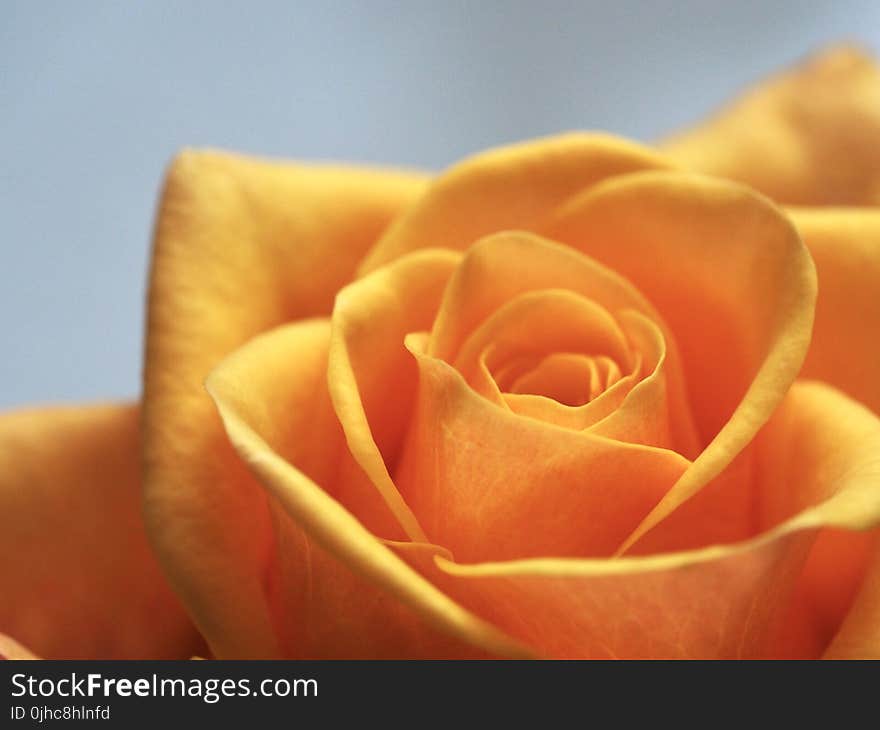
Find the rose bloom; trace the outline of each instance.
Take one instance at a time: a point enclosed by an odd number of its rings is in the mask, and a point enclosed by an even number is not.
[[[601,134],[568,134],[482,153],[435,177],[382,170],[272,163],[214,151],[184,151],[171,165],[159,208],[151,273],[143,398],[140,402],[11,412],[0,419],[0,628],[4,655],[62,658],[625,657],[880,657],[880,69],[856,50],[835,49],[764,83],[710,122],[652,149]]]

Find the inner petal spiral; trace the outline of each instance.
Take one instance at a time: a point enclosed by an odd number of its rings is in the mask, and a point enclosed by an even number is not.
[[[604,355],[593,355],[565,352],[557,352],[544,357],[510,383],[507,388],[499,381],[499,386],[505,392],[513,394],[529,394],[546,396],[564,405],[575,406],[586,404],[601,394],[609,387],[620,380],[622,376],[619,366],[614,360]]]
[[[453,365],[476,391],[506,408],[505,393],[529,393],[528,389],[519,391],[513,386],[531,383],[545,390],[534,393],[575,407],[589,401],[591,389],[598,394],[610,380],[619,380],[621,368],[631,371],[633,359],[626,338],[614,318],[596,302],[570,291],[551,289],[525,293],[502,305],[467,337]],[[575,358],[576,365],[563,365],[559,359],[549,359],[566,353]],[[588,365],[589,359],[601,357],[599,364]]]

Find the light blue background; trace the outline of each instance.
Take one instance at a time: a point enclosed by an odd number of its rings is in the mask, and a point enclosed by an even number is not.
[[[139,392],[145,282],[152,215],[163,166],[179,146],[213,146],[281,157],[381,162],[439,168],[485,146],[573,128],[598,128],[648,141],[700,117],[750,82],[829,42],[847,37],[877,51],[880,46],[880,2],[729,1],[473,2],[51,2],[0,2],[0,406],[133,396]]]

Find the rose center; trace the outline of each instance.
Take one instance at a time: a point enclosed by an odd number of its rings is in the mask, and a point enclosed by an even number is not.
[[[512,358],[506,363],[490,371],[500,393],[541,396],[552,399],[563,405],[575,407],[589,403],[621,379],[622,375],[620,367],[614,359],[606,355],[595,355],[572,352],[559,352],[547,354],[526,353]]]

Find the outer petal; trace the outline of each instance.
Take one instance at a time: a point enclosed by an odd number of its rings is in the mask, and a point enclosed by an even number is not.
[[[880,414],[880,210],[865,209],[792,209],[788,211],[809,248],[817,268],[819,288],[812,342],[802,372],[803,376],[829,382]]]
[[[138,412],[136,406],[108,405],[11,412],[0,417],[0,630],[47,659],[95,658],[112,659],[186,658],[199,649],[201,642],[175,596],[171,593],[148,546],[140,512]],[[3,653],[21,654],[11,643]]]
[[[769,418],[798,374],[810,341],[816,294],[816,274],[810,255],[788,220],[766,200],[738,185],[682,173],[648,172],[622,176],[597,186],[566,205],[546,227],[546,234],[581,250],[635,283],[661,314],[677,341],[696,423],[706,447],[688,471],[623,545],[623,551],[726,468]]]
[[[277,548],[278,574],[271,580],[276,615],[286,655],[302,657],[414,657],[475,656],[475,648],[504,655],[522,655],[522,650],[502,634],[455,603],[406,564],[365,527],[361,518],[370,518],[370,507],[346,480],[335,480],[331,467],[347,456],[337,452],[334,461],[320,444],[326,439],[342,443],[341,428],[316,431],[314,425],[333,417],[325,382],[330,325],[322,319],[285,326],[255,339],[224,362],[207,382],[234,446],[271,496]],[[323,472],[328,489],[322,489],[298,466],[307,464],[314,475]],[[305,354],[296,378],[288,378],[287,367]],[[384,508],[373,485],[365,483],[373,498],[373,509]],[[315,452],[324,452],[323,467],[315,459]],[[436,552],[424,545],[416,551]]]
[[[364,274],[412,251],[423,248],[446,248],[461,251],[483,236],[507,229],[534,230],[566,198],[608,177],[639,170],[666,168],[671,164],[649,149],[608,135],[574,133],[495,149],[463,161],[435,179],[421,200],[394,223],[361,265],[360,272]]]
[[[843,624],[825,654],[825,658],[834,659],[880,659],[880,532],[874,537],[869,566],[859,589],[858,595],[848,612]]]
[[[662,148],[671,158],[693,169],[746,183],[782,203],[804,205],[880,205],[880,69],[872,58],[854,48],[834,48],[762,84],[705,124],[669,140]]]
[[[862,406],[823,384],[797,382],[759,439],[758,450],[766,460],[759,491],[775,498],[759,507],[764,521],[783,519],[776,527],[748,542],[648,557],[626,557],[610,560],[561,560],[545,559],[464,565],[436,557],[433,571],[423,563],[421,568],[453,597],[510,634],[547,655],[561,657],[759,657],[803,654],[804,646],[817,656],[827,638],[809,620],[802,623],[799,635],[780,644],[780,635],[790,617],[812,544],[826,529],[867,530],[880,527],[880,420]],[[862,593],[836,644],[869,654],[875,640],[877,598],[874,572],[862,583]],[[824,593],[852,591],[850,570],[827,575]]]
[[[329,312],[336,290],[350,277],[362,255],[394,215],[420,191],[421,181],[414,176],[382,172],[266,163],[213,152],[184,152],[174,163],[168,176],[158,218],[150,291],[145,390],[145,508],[149,532],[164,567],[217,656],[275,656],[278,650],[261,587],[271,546],[270,516],[262,493],[239,464],[227,442],[219,419],[203,388],[203,379],[222,357],[259,332],[291,319]]]

